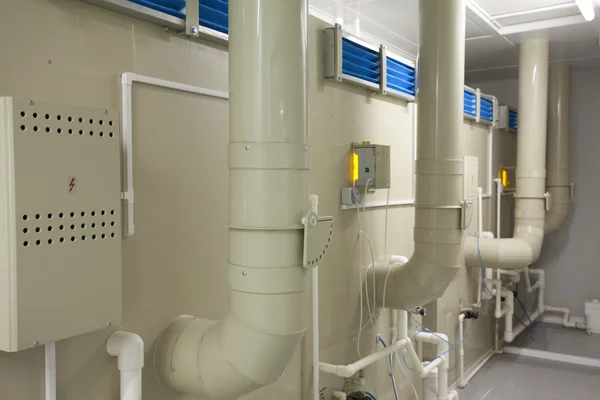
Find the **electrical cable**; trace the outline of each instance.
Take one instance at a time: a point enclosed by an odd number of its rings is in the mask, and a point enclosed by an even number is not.
[[[518,296],[518,283],[516,283],[516,285],[515,292],[516,292],[515,296],[514,296],[517,301],[525,314],[529,322],[529,326],[526,324],[515,314],[515,317],[519,323],[521,323],[528,331],[532,333],[536,333],[538,327],[534,327],[534,324],[529,315],[526,309]]]
[[[376,400],[376,397],[372,394],[370,392],[366,392],[364,393],[372,399],[372,400]]]
[[[389,367],[390,376],[392,383],[394,394],[396,400],[399,400],[393,369],[393,355],[389,353],[388,357]],[[378,337],[379,342],[385,347],[383,348],[387,348],[387,346],[384,340],[380,337]]]
[[[412,381],[412,379],[408,374],[401,363],[399,358],[398,351],[394,353],[395,357],[398,365],[401,371],[405,378],[410,384],[414,394],[416,400],[419,400],[419,397],[415,387]],[[409,368],[407,364],[407,368]],[[403,356],[404,358],[404,353]]]
[[[369,319],[363,327],[363,291],[362,268],[359,272],[359,287],[360,309],[359,327],[356,339],[356,348],[359,358],[363,358],[360,349],[360,345],[362,334],[362,330],[371,322],[374,331],[375,329],[375,324],[368,294],[368,269],[364,257],[364,253],[361,244],[361,240],[363,237],[366,239],[371,256],[371,258],[373,269],[373,290],[374,302],[373,307],[375,307],[376,291],[375,283],[374,256],[371,242],[369,238],[366,234],[363,229],[365,222],[366,212],[366,195],[368,190],[368,186],[371,179],[368,179],[365,186],[365,195],[363,198],[363,220],[361,224],[360,207],[360,203],[357,207],[359,229],[358,242],[360,258],[362,260],[365,271],[365,288],[367,307],[369,314]]]

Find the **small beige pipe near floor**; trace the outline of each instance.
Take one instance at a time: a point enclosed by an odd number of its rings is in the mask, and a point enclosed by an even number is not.
[[[551,208],[546,214],[545,233],[549,234],[560,230],[565,224],[569,216],[573,185],[570,181],[570,66],[566,64],[554,64],[550,67],[549,82],[548,115],[547,171],[546,185],[551,201]]]
[[[544,229],[548,200],[545,190],[546,180],[546,139],[548,87],[549,44],[547,40],[539,39],[524,40],[520,46],[519,85],[519,129],[517,145],[517,158],[515,208],[515,225],[513,238],[493,239],[481,239],[470,237],[465,240],[465,261],[469,267],[480,267],[480,252],[485,268],[525,269],[539,258],[544,236]]]
[[[224,319],[217,323],[184,315],[174,320],[162,334],[156,346],[154,364],[159,382],[173,390],[196,395],[203,399],[235,399],[277,380],[283,372],[307,328],[306,293],[310,284],[310,275],[303,267],[304,226],[300,223],[308,208],[309,149],[307,145],[307,0],[247,0],[229,2],[230,34],[229,38],[230,108],[229,158],[230,196],[229,259],[230,309]]]
[[[418,88],[417,101],[419,105],[417,132],[416,191],[415,207],[414,252],[408,263],[393,268],[389,276],[387,266],[376,270],[377,305],[397,309],[410,310],[434,300],[443,294],[463,262],[461,217],[463,200],[463,182],[464,170],[462,141],[465,47],[465,0],[420,0],[420,41],[418,67]],[[383,287],[388,288],[384,299]]]

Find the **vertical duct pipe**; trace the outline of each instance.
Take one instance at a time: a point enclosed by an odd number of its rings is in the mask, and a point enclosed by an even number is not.
[[[547,161],[547,177],[546,184],[551,200],[551,209],[546,214],[545,233],[549,234],[560,230],[565,224],[570,212],[571,191],[570,172],[570,66],[566,64],[556,64],[551,66],[549,78],[548,115]]]
[[[391,308],[410,310],[427,303],[441,296],[454,277],[463,260],[461,215],[463,196],[463,161],[462,136],[465,45],[465,0],[420,0],[420,42],[418,64],[418,91],[417,95],[418,113],[415,219],[414,237],[415,243],[414,253],[408,263],[393,268],[385,285],[388,267],[377,270],[377,301],[379,306],[383,306],[384,286],[390,289],[385,294],[385,305]]]
[[[546,171],[546,138],[548,86],[548,66],[549,44],[547,40],[533,39],[523,41],[520,46],[519,87],[519,129],[517,147],[516,189],[515,202],[515,225],[513,238],[499,239],[479,239],[470,237],[465,242],[465,256],[467,266],[479,267],[482,261],[485,268],[524,269],[538,259],[542,248],[546,207],[545,185]]]
[[[306,212],[308,197],[309,154],[307,143],[307,0],[236,0],[229,3],[230,22],[229,61],[230,85],[230,123],[229,166],[230,170],[229,285],[229,312],[221,322],[212,323],[184,315],[173,321],[162,334],[155,349],[155,367],[159,382],[175,390],[212,399],[236,399],[278,379],[295,351],[307,327],[305,303],[311,276],[303,270],[303,230],[301,219]]]

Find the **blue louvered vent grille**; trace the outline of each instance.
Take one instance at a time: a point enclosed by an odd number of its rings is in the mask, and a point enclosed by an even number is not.
[[[476,117],[477,99],[477,98],[476,94],[470,91],[465,89],[464,92],[464,113],[470,116],[475,117]]]
[[[518,115],[517,111],[511,110],[509,108],[508,115],[508,128],[516,131],[518,128]]]
[[[228,34],[228,0],[200,0],[199,7],[200,25],[204,26],[222,33]]]
[[[228,0],[199,0],[199,25],[218,31],[222,33],[228,34]],[[185,0],[128,0],[135,3],[185,20]]]
[[[185,8],[185,0],[154,0],[150,1],[146,0],[128,0],[134,3],[150,8],[160,12],[183,19],[185,19],[185,13],[181,11]]]
[[[392,89],[407,94],[411,96],[415,96],[415,68],[394,59],[387,57],[387,88]]]
[[[481,97],[480,102],[480,117],[481,119],[486,121],[493,122],[493,103],[491,100]]]
[[[380,80],[380,57],[379,53],[375,51],[351,41],[347,38],[343,38],[342,43],[342,73],[372,83],[379,84]]]

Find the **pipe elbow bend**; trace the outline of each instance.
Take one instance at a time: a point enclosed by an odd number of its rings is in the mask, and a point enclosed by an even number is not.
[[[122,371],[132,371],[142,369],[144,365],[144,343],[141,337],[137,334],[121,331],[115,331],[109,338],[106,345],[107,352],[112,356],[118,357],[118,369]]]
[[[569,215],[569,206],[560,204],[558,205],[553,205],[552,209],[546,213],[545,226],[545,235],[551,234],[561,230],[565,225]]]
[[[384,307],[384,288],[386,289],[385,298],[385,307],[390,308],[411,311],[442,296],[462,264],[459,259],[463,256],[459,245],[457,260],[457,265],[445,265],[437,263],[427,257],[420,257],[417,252],[406,264],[400,265],[388,266],[376,267],[375,272],[376,286],[377,290],[376,297],[378,306]]]

